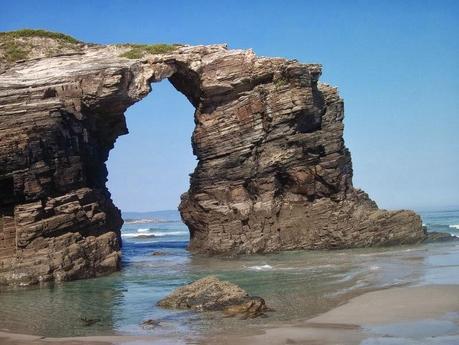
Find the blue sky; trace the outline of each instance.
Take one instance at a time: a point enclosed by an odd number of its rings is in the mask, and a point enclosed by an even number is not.
[[[240,1],[11,1],[2,0],[0,15],[0,31],[24,28],[40,28],[68,33],[84,41],[102,43],[129,42],[155,43],[159,42],[198,44],[228,43],[231,48],[253,48],[258,55],[279,56],[323,64],[322,81],[339,87],[341,95],[345,101],[345,140],[352,153],[354,168],[354,185],[363,188],[381,207],[425,210],[459,207],[459,1]],[[180,194],[188,189],[188,175],[197,163],[191,153],[190,140],[193,124],[193,107],[166,80],[154,86],[151,94],[128,110],[127,118],[130,135],[119,138],[109,160],[109,186],[116,204],[126,211],[170,209],[177,206]]]

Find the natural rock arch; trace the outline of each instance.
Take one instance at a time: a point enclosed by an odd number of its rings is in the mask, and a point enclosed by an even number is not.
[[[224,45],[209,46],[183,46],[172,52],[132,60],[120,57],[123,48],[112,46],[87,46],[79,53],[26,61],[15,65],[0,74],[0,175],[2,220],[0,234],[0,283],[33,283],[55,279],[62,280],[91,277],[119,269],[121,217],[105,185],[107,174],[105,163],[117,137],[127,133],[124,114],[127,108],[150,92],[150,84],[166,78],[196,106],[192,146],[199,163],[191,177],[190,190],[183,195],[179,210],[191,233],[190,250],[209,253],[248,253],[295,249],[325,249],[370,246],[418,242],[424,235],[419,216],[410,211],[386,211],[378,209],[365,193],[353,187],[351,157],[343,142],[343,103],[335,88],[318,82],[322,66],[283,59],[258,57],[250,50],[227,50]]]

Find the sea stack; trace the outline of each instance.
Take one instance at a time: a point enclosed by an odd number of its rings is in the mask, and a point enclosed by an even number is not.
[[[199,163],[190,178],[190,189],[183,195],[179,209],[191,235],[189,250],[202,253],[254,253],[298,249],[330,249],[412,243],[423,240],[425,235],[419,216],[411,211],[381,211],[367,194],[353,187],[351,157],[343,142],[343,102],[336,88],[320,83],[321,66],[279,58],[257,57],[252,50],[230,50],[225,45],[183,46],[88,45],[63,35],[15,35],[5,33],[0,35],[0,41],[27,46],[21,61],[8,55],[7,44],[0,45],[0,129],[0,284],[30,284],[52,280],[66,280],[91,277],[112,272],[119,269],[121,216],[106,187],[107,171],[105,163],[117,137],[128,133],[124,113],[129,106],[140,100],[150,92],[152,83],[167,79],[195,106],[192,146]]]

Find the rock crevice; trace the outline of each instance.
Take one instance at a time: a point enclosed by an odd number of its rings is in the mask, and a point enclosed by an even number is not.
[[[0,72],[0,283],[27,284],[50,280],[64,280],[89,277],[113,271],[119,268],[121,216],[106,187],[107,173],[105,163],[117,137],[128,133],[124,115],[125,110],[150,92],[151,84],[167,78],[195,107],[195,127],[192,137],[193,150],[199,162],[191,177],[189,191],[183,194],[179,210],[191,233],[190,250],[209,253],[250,253],[294,249],[321,249],[371,246],[418,242],[425,237],[419,216],[410,211],[381,211],[365,193],[353,187],[351,157],[343,142],[343,102],[335,88],[318,82],[322,66],[283,59],[258,57],[251,50],[228,50],[224,45],[204,46],[181,46],[170,52],[133,59],[121,58],[125,46],[80,46],[78,54],[39,58],[8,65]]]

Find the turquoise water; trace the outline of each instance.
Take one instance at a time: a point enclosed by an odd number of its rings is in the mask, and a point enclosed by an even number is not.
[[[459,284],[459,242],[385,248],[330,251],[296,251],[265,255],[242,256],[238,258],[191,255],[186,251],[188,232],[176,211],[164,211],[147,214],[124,214],[124,219],[133,218],[142,219],[155,217],[156,221],[125,224],[122,231],[123,241],[123,259],[121,272],[101,278],[26,288],[1,288],[0,293],[0,329],[49,336],[103,335],[116,334],[151,334],[177,337],[182,339],[209,333],[213,328],[222,331],[236,328],[240,332],[249,331],[262,325],[277,324],[315,316],[360,293],[385,286],[452,283]],[[213,274],[236,283],[246,289],[250,294],[262,296],[274,310],[268,317],[250,320],[226,319],[217,313],[199,314],[189,312],[165,310],[156,306],[156,302],[177,287],[209,274]],[[423,221],[430,230],[446,231],[459,236],[459,211],[422,213]],[[144,330],[141,326],[142,321],[151,318],[161,321],[161,326],[151,330]],[[101,320],[88,327],[80,318]],[[158,251],[162,255],[151,255]]]

